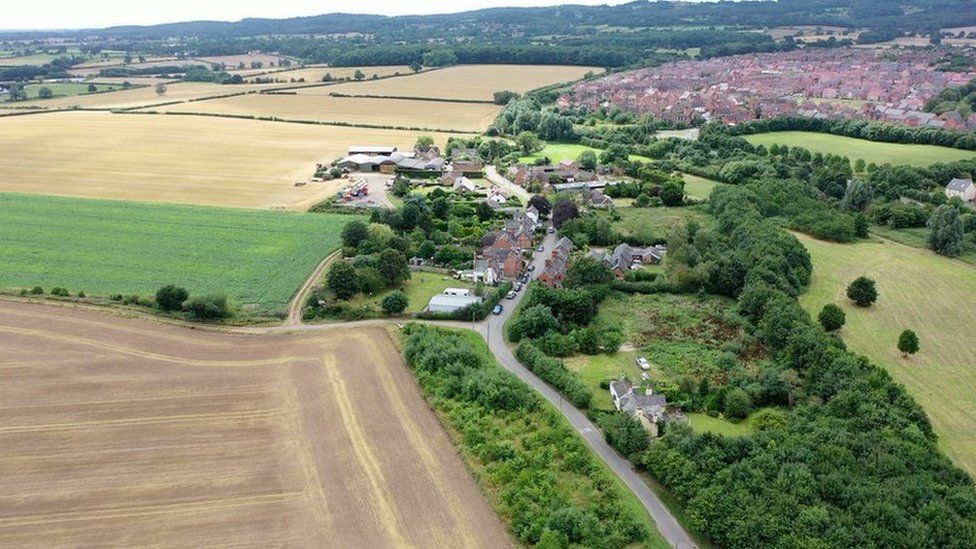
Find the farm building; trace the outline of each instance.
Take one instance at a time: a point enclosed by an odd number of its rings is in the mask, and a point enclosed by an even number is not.
[[[976,186],[972,179],[953,178],[945,189],[946,198],[952,198],[957,197],[965,201],[971,202],[976,201]]]
[[[665,420],[666,416],[667,401],[665,395],[653,395],[649,389],[643,394],[637,391],[628,381],[622,379],[611,382],[609,389],[615,408],[626,413],[639,421],[644,428],[650,432],[653,437],[658,435],[658,424]]]
[[[347,156],[359,155],[380,156],[389,156],[398,151],[397,147],[391,146],[353,146],[348,148]]]
[[[610,254],[594,250],[588,253],[587,256],[604,262],[614,273],[617,279],[622,279],[628,270],[641,268],[645,265],[653,265],[660,264],[667,252],[667,248],[662,245],[658,245],[646,247],[637,247],[622,243],[615,248]]]
[[[453,295],[445,293],[433,296],[430,300],[426,308],[426,312],[439,313],[452,313],[465,308],[481,301],[481,298],[471,295]]]

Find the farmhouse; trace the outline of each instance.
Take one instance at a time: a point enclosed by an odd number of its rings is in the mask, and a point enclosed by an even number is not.
[[[976,186],[972,179],[953,178],[945,189],[946,198],[952,198],[957,197],[965,201],[971,202],[976,201]]]
[[[658,436],[658,425],[666,419],[667,401],[665,395],[654,395],[649,388],[642,394],[636,390],[628,381],[623,379],[611,381],[609,389],[615,408],[626,413],[639,421],[644,428],[649,431],[652,436]]]
[[[466,271],[462,271],[458,277],[462,280],[467,281],[475,284],[482,283],[486,285],[493,286],[501,279],[503,274],[496,267],[493,261],[487,258],[483,258],[474,260],[473,269]]]
[[[482,300],[478,297],[469,294],[465,295],[456,295],[459,291],[452,294],[447,293],[452,290],[448,288],[444,293],[433,296],[430,300],[425,310],[434,313],[452,313],[465,308]]]
[[[608,208],[613,206],[613,200],[600,189],[592,189],[586,194],[585,202],[590,206],[596,208]]]

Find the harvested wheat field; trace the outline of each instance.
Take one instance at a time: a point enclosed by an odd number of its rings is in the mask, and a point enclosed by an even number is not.
[[[42,305],[2,303],[0,307],[0,403],[0,546],[343,547],[500,547],[512,544],[425,401],[387,332],[379,328],[314,335],[240,336],[205,332]]]
[[[601,73],[603,69],[590,67],[521,65],[466,65],[425,72],[400,78],[340,84],[336,86],[299,90],[302,95],[326,95],[336,92],[352,95],[371,95],[491,101],[495,91],[509,90],[521,93],[548,85],[576,80],[583,77],[587,72]]]
[[[273,68],[279,65],[280,61],[284,59],[288,59],[294,63],[295,59],[288,56],[272,54],[256,53],[252,54],[226,55],[218,56],[198,57],[193,59],[212,64],[218,64],[222,63],[226,65],[228,69],[236,68],[240,63],[244,63],[246,67],[250,67],[250,63],[259,63],[263,64],[264,68]]]
[[[287,120],[294,120],[396,127],[421,128],[453,132],[480,132],[488,128],[501,108],[491,104],[454,103],[410,100],[345,97],[333,97],[326,95],[263,94],[250,94],[225,98],[166,106],[151,109],[158,112],[226,114],[281,118]],[[320,89],[329,89],[335,86],[327,86]]]
[[[81,197],[257,208],[281,208],[302,210],[334,193],[342,183],[338,181],[294,187],[295,181],[309,181],[317,163],[325,163],[345,155],[350,145],[386,145],[409,148],[416,142],[417,132],[267,122],[198,116],[115,114],[100,112],[64,112],[0,118],[0,191]],[[438,143],[446,142],[447,134],[433,134]]]
[[[169,78],[162,78],[149,76],[139,77],[103,77],[95,76],[85,81],[85,83],[106,84],[116,86],[121,85],[126,82],[132,85],[155,85],[159,83],[163,83],[169,85],[175,84],[180,82],[180,80]]]
[[[368,80],[375,75],[381,77],[393,75],[397,73],[403,75],[414,74],[409,66],[382,66],[348,67],[309,66],[292,70],[272,72],[265,71],[250,71],[248,80],[252,81],[257,78],[269,78],[286,82],[293,80],[305,79],[307,83],[321,82],[324,75],[329,74],[336,79],[353,78],[357,70],[362,71]],[[234,71],[235,74],[245,75],[245,71]]]

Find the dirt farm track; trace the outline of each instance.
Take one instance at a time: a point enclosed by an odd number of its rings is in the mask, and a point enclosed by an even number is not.
[[[311,335],[244,336],[203,332],[150,322],[40,305],[0,302],[0,531],[0,547],[29,546],[58,547],[106,546],[495,547],[512,545],[502,525],[482,497],[447,436],[429,410],[387,331],[375,328]]]

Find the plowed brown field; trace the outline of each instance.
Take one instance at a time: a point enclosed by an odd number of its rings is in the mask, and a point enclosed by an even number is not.
[[[484,547],[511,546],[511,541],[465,469],[449,439],[430,412],[394,344],[383,329],[349,330],[322,335],[243,336],[198,332],[151,322],[117,318],[83,311],[17,303],[0,304],[0,546],[121,546]]]

